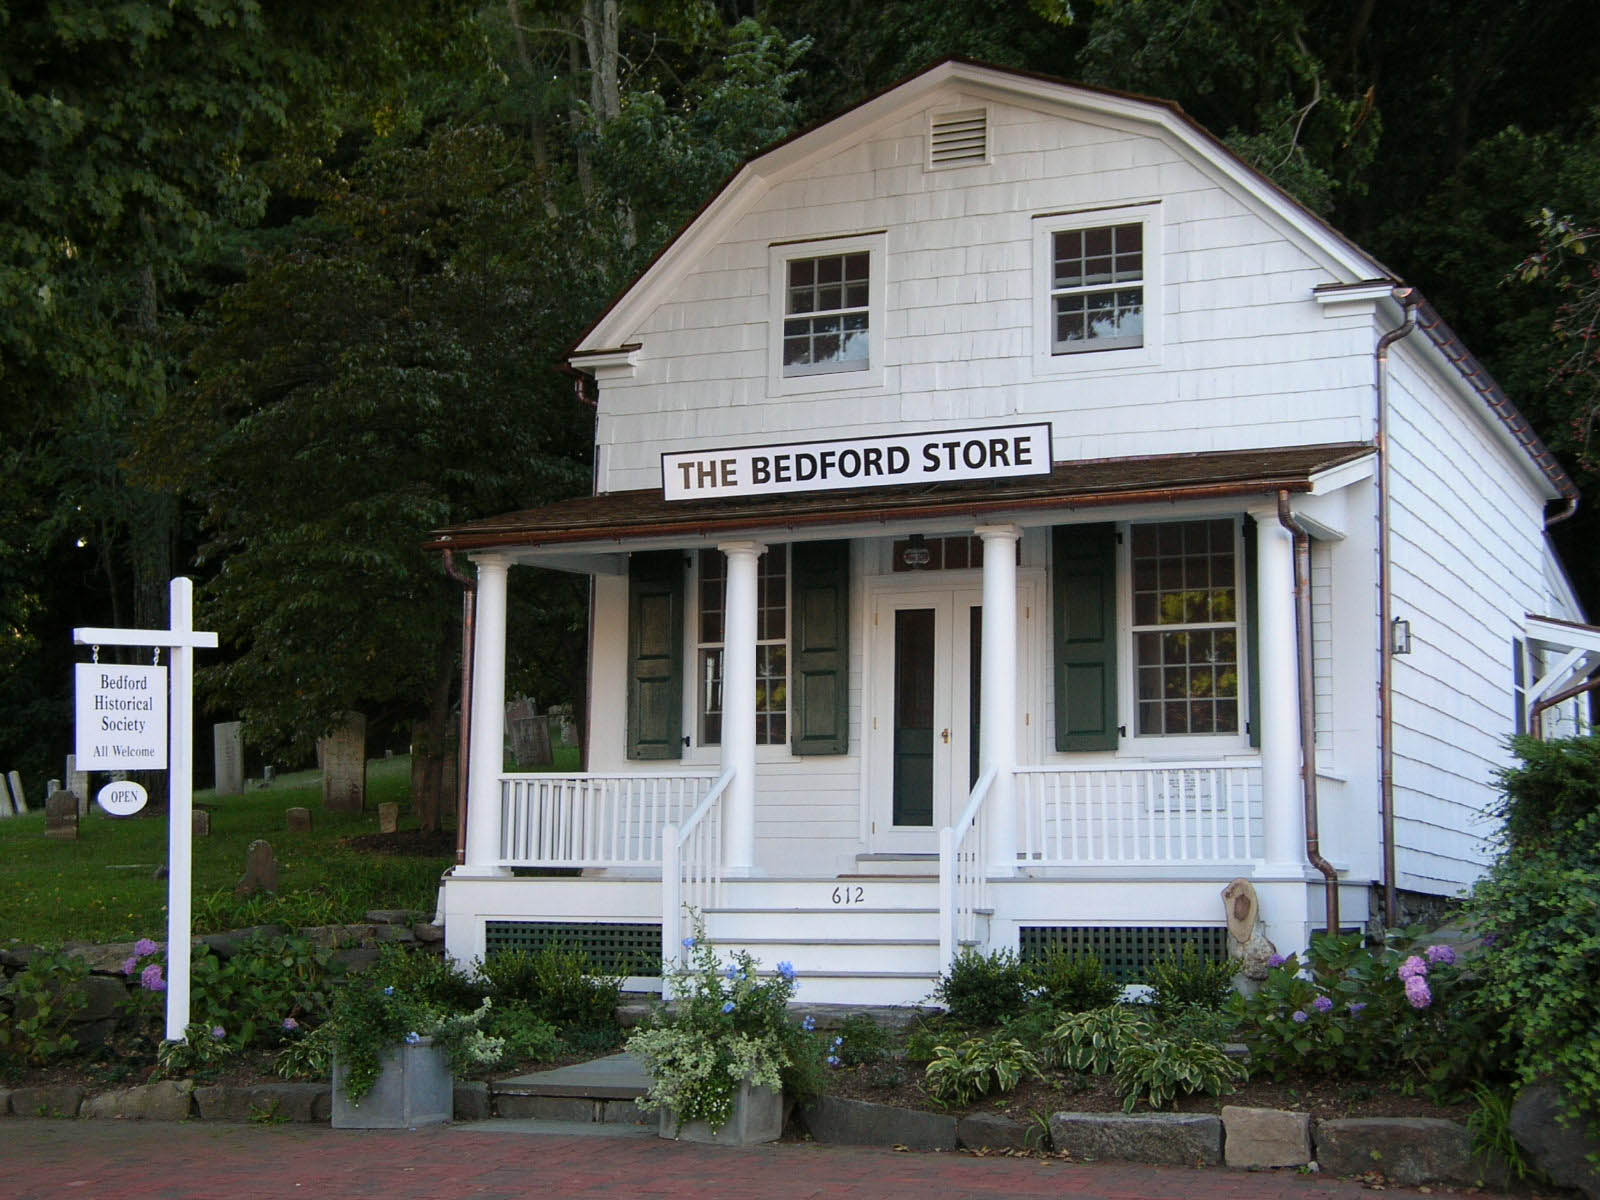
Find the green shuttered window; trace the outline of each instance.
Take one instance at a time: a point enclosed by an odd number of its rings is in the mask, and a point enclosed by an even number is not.
[[[647,760],[681,759],[682,751],[684,557],[675,551],[632,554],[629,565],[629,667],[627,709],[628,758]]]
[[[792,695],[794,715],[791,748],[794,755],[838,755],[848,751],[849,565],[849,542],[798,543],[792,548],[793,564]]]
[[[1052,569],[1054,604],[1056,749],[1063,751],[1116,749],[1118,738],[1117,708],[1116,531],[1111,523],[1057,527],[1053,530]]]

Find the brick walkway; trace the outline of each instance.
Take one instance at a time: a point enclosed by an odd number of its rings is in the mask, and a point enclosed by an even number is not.
[[[733,1149],[643,1140],[478,1132],[469,1127],[441,1127],[409,1132],[338,1131],[322,1127],[95,1121],[6,1120],[0,1123],[0,1172],[4,1195],[15,1200],[53,1200],[78,1195],[137,1200],[276,1200],[290,1196],[323,1200],[416,1200],[458,1196],[484,1200],[521,1200],[528,1198],[704,1197],[708,1200],[765,1200],[816,1197],[844,1200],[956,1200],[985,1197],[1083,1197],[1098,1200],[1352,1200],[1370,1195],[1360,1184],[1301,1175],[991,1158],[796,1144]],[[1421,1196],[1411,1189],[1388,1189],[1404,1198]],[[1435,1188],[1434,1198],[1453,1195]]]

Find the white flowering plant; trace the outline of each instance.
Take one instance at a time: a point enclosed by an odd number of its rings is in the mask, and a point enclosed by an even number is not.
[[[820,1092],[822,1048],[812,1033],[813,1023],[793,1024],[787,1008],[799,982],[791,964],[781,961],[770,976],[761,976],[758,962],[746,952],[735,953],[725,965],[697,922],[695,936],[684,940],[691,963],[669,967],[667,971],[675,1001],[629,1037],[626,1049],[642,1061],[653,1083],[638,1103],[646,1111],[668,1108],[683,1122],[705,1120],[715,1131],[730,1119],[740,1084],[745,1081],[802,1097]]]
[[[461,1073],[497,1062],[503,1056],[504,1040],[486,1035],[479,1026],[489,1014],[492,1002],[487,998],[471,1013],[438,1008],[392,985],[379,986],[376,980],[361,977],[347,984],[336,999],[330,1021],[334,1053],[345,1072],[344,1093],[356,1105],[368,1094],[380,1075],[383,1055],[392,1048],[429,1039],[445,1051],[454,1072]]]

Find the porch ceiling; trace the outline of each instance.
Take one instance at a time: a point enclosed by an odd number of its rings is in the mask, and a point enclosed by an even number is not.
[[[705,536],[766,529],[964,515],[992,520],[999,514],[1053,509],[1063,512],[1120,504],[1271,495],[1279,491],[1309,492],[1318,475],[1374,453],[1364,442],[1059,462],[1050,475],[989,481],[668,502],[658,488],[616,492],[574,499],[434,531],[426,547],[459,550],[589,544],[601,548],[632,540],[674,535]]]

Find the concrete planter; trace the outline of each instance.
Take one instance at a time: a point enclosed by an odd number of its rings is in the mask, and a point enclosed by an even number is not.
[[[736,1095],[732,1115],[724,1125],[713,1131],[707,1122],[698,1120],[680,1124],[675,1113],[667,1109],[660,1110],[658,1131],[661,1138],[725,1145],[750,1145],[778,1140],[782,1133],[784,1110],[781,1092],[745,1081]]]
[[[374,1129],[412,1128],[451,1121],[453,1114],[453,1079],[446,1054],[427,1037],[416,1043],[397,1046],[384,1053],[380,1074],[374,1086],[358,1104],[348,1100],[345,1088],[346,1071],[335,1055],[333,1078],[333,1103],[331,1123],[334,1128]]]

